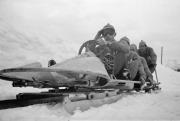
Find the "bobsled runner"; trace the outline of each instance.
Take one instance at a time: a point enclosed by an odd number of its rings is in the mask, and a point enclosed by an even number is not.
[[[35,104],[50,103],[56,102],[57,103],[62,103],[65,105],[69,104],[76,105],[74,108],[77,107],[77,102],[80,102],[79,105],[89,100],[93,100],[96,101],[100,99],[105,99],[104,103],[109,103],[109,100],[113,101],[118,100],[120,95],[127,93],[133,90],[140,91],[140,85],[141,85],[140,81],[125,80],[113,78],[109,75],[100,59],[96,57],[94,53],[89,51],[82,54],[82,49],[87,46],[87,42],[85,46],[81,46],[79,53],[79,55],[75,57],[48,67],[44,67],[39,63],[32,63],[21,67],[11,68],[0,70],[0,79],[12,82],[12,87],[26,87],[43,88],[47,88],[50,90],[38,93],[20,93],[16,95],[16,99],[4,100],[0,101],[0,109],[4,109],[22,107]],[[144,92],[148,92],[160,90],[159,83],[157,83],[152,86],[144,89]]]

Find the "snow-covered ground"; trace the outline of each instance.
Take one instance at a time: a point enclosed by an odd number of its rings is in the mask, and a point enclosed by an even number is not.
[[[144,119],[153,120],[180,120],[180,81],[180,73],[176,72],[169,68],[162,65],[158,64],[157,69],[159,81],[161,82],[162,92],[155,94],[137,94],[124,96],[116,102],[111,104],[106,104],[97,108],[93,107],[88,110],[84,111],[76,110],[73,115],[68,113],[61,104],[53,105],[35,105],[21,108],[2,110],[0,110],[0,121],[33,121],[50,120],[54,121],[65,120],[119,120],[123,119],[128,120],[135,119],[146,120]],[[78,47],[71,45],[67,40],[66,42],[62,41],[61,44],[57,40],[50,37],[46,40],[43,39],[43,35],[38,35],[39,39],[40,40],[31,38],[36,36],[34,34],[25,36],[27,35],[24,33],[18,33],[16,29],[11,28],[2,21],[1,20],[0,39],[1,37],[0,46],[1,46],[0,51],[1,57],[0,62],[0,68],[16,67],[25,64],[36,61],[42,62],[43,66],[47,66],[47,62],[51,57],[56,59],[58,62],[74,56],[77,54]],[[17,93],[33,91],[37,92],[43,90],[31,88],[12,88],[11,83],[6,81],[0,80],[0,99],[7,99],[14,98]],[[58,48],[57,44],[60,44],[61,48]]]
[[[180,62],[177,60],[169,60],[166,65],[166,66],[171,68],[176,71],[179,71],[180,69]]]
[[[158,93],[146,94],[136,94],[124,96],[116,102],[111,104],[106,104],[97,108],[93,107],[85,111],[81,111],[77,109],[73,115],[68,113],[61,104],[51,105],[35,105],[21,108],[2,110],[0,110],[0,121],[33,121],[50,120],[54,121],[65,120],[123,120],[129,120],[134,119],[139,120],[180,120],[180,106],[179,108],[180,100],[180,74],[170,69],[159,64],[157,67],[158,76],[161,83],[162,91]],[[13,98],[18,92],[33,91],[39,91],[38,89],[26,88],[11,88],[11,83],[1,80],[0,83],[0,91],[1,99],[6,99]]]
[[[140,0],[136,1],[126,0],[114,0],[114,3],[109,0],[101,0],[97,3],[94,1],[86,0],[74,2],[65,0],[54,0],[50,2],[47,0],[29,0],[25,1],[19,0],[0,0],[0,69],[19,66],[37,61],[46,66],[49,59],[54,59],[59,62],[76,55],[80,46],[85,40],[92,39],[98,30],[104,26],[108,22],[112,23],[117,29],[117,41],[122,36],[126,35],[132,39],[131,42],[138,43],[140,39],[144,39],[153,47],[160,58],[159,47],[164,46],[165,50],[169,55],[174,54],[179,55],[179,41],[179,17],[179,0],[173,1],[168,0],[148,1]],[[180,120],[180,74],[165,66],[158,64],[157,69],[159,81],[161,82],[162,91],[158,93],[146,94],[136,94],[124,96],[116,102],[111,104],[106,104],[99,107],[93,107],[85,111],[76,110],[73,115],[68,113],[61,104],[51,105],[36,105],[13,109],[0,110],[0,121],[42,121],[46,120],[57,121],[63,120],[67,121],[78,120],[143,120]],[[43,90],[31,88],[12,88],[11,83],[6,81],[0,80],[0,100],[14,98],[17,93],[33,91],[36,92]]]

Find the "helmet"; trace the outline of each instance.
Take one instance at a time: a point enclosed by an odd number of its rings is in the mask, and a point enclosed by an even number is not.
[[[107,33],[107,32],[111,34],[114,34],[115,32],[115,28],[111,25],[109,23],[103,27],[102,32],[103,35]]]
[[[130,39],[127,37],[125,36],[121,38],[120,41],[124,40],[125,41],[129,44],[127,45],[130,45]]]
[[[130,50],[133,51],[137,52],[137,46],[135,44],[131,44],[130,46]]]
[[[139,44],[139,48],[143,47],[147,47],[146,42],[142,40],[141,41]]]
[[[108,23],[108,24],[103,27],[103,30],[110,29],[114,30],[115,31],[114,27]]]
[[[56,64],[56,61],[52,59],[48,61],[48,67],[49,67]]]

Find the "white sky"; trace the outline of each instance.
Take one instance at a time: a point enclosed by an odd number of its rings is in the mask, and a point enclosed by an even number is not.
[[[0,0],[0,19],[2,19],[16,28],[27,31],[39,31],[43,33],[50,34],[61,38],[64,40],[72,42],[76,45],[81,45],[83,41],[93,39],[97,31],[102,28],[105,24],[109,23],[113,25],[116,29],[117,33],[116,39],[119,40],[122,36],[126,36],[130,38],[132,43],[138,44],[141,39],[145,40],[149,46],[151,46],[154,48],[160,59],[160,47],[164,45],[164,59],[176,59],[180,60],[180,47],[179,49],[180,41],[180,0]]]

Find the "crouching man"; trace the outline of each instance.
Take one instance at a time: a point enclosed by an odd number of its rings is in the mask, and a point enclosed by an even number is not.
[[[146,74],[144,70],[143,65],[141,62],[140,58],[137,53],[133,51],[129,51],[129,52],[126,56],[126,62],[125,69],[127,69],[129,73],[129,78],[130,80],[134,80],[138,81],[138,79],[141,83],[141,89],[143,89],[147,86],[146,83]],[[130,40],[126,37],[124,37],[119,40],[122,41],[123,41],[127,43],[130,48]],[[138,78],[136,78],[137,76],[138,74]]]
[[[145,79],[148,83],[149,81],[152,86],[155,82],[154,82],[152,73],[150,71],[146,61],[145,58],[142,57],[138,55],[142,64],[144,71],[146,74],[146,75]],[[131,44],[130,46],[130,50],[136,52],[137,54],[137,46],[135,44]]]
[[[138,54],[142,57],[144,57],[147,63],[149,69],[152,74],[155,70],[156,66],[157,56],[152,48],[147,46],[145,42],[142,40],[141,41],[139,44]]]

